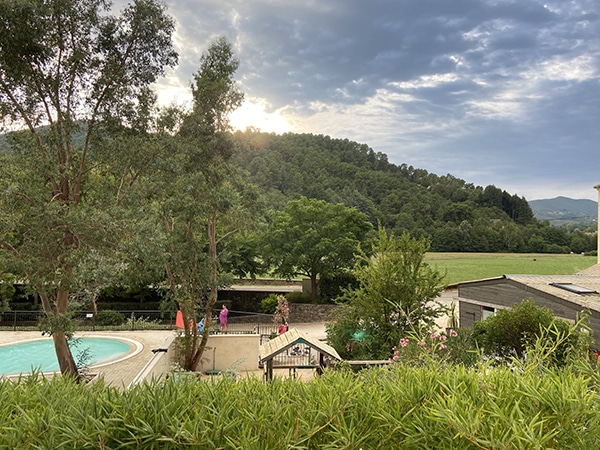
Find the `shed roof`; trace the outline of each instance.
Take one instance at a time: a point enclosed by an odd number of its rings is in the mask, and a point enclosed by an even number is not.
[[[580,275],[530,275],[508,274],[500,277],[459,283],[459,287],[464,285],[475,284],[504,280],[508,280],[522,285],[529,289],[534,289],[538,291],[589,309],[600,312],[600,276]],[[576,292],[576,289],[568,290],[559,285],[571,284],[594,292]]]
[[[581,276],[600,276],[600,263],[592,266],[577,273],[576,275]]]
[[[271,359],[277,355],[298,344],[305,344],[325,355],[334,359],[341,360],[341,358],[335,349],[329,345],[302,332],[295,328],[291,328],[290,330],[272,339],[259,347],[259,358],[261,363]]]
[[[539,275],[505,275],[505,278],[515,281],[537,290],[556,297],[593,310],[600,311],[600,276],[566,275],[551,275],[547,276]],[[594,293],[581,293],[559,287],[562,284],[570,284],[584,288]]]

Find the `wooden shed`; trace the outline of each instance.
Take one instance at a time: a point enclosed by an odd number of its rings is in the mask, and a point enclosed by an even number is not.
[[[590,311],[589,324],[596,340],[596,345],[600,344],[600,275],[506,275],[499,277],[482,280],[458,283],[459,322],[461,327],[472,327],[476,321],[483,320],[492,315],[499,309],[506,309],[526,299],[533,299],[537,305],[551,309],[555,316],[573,322],[577,321],[582,310]]]
[[[333,361],[340,361],[341,358],[333,347],[294,328],[268,341],[259,347],[259,366],[265,369],[265,379],[272,380],[274,369],[288,369],[295,374],[297,369],[316,369],[319,374],[327,364]]]

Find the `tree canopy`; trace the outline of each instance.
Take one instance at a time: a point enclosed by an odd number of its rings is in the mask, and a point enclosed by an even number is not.
[[[354,208],[349,208],[341,204],[331,204],[324,201],[302,197],[298,200],[289,202],[283,210],[275,213],[272,223],[262,236],[262,253],[268,265],[272,266],[277,274],[283,277],[291,278],[299,275],[308,277],[311,281],[311,293],[313,301],[318,297],[318,277],[332,275],[350,269],[355,261],[355,255],[361,243],[365,243],[372,228],[365,215]]]
[[[5,219],[0,222],[0,255],[11,273],[24,277],[41,298],[47,317],[47,326],[53,337],[62,374],[78,377],[78,372],[65,338],[72,330],[68,316],[69,293],[77,287],[77,282],[91,275],[80,262],[93,254],[92,249],[100,249],[115,244],[113,226],[119,215],[114,207],[120,205],[126,190],[135,185],[156,147],[145,145],[143,157],[139,159],[126,152],[140,150],[140,141],[124,143],[130,137],[142,138],[149,127],[151,109],[154,99],[149,87],[168,67],[177,64],[177,55],[172,46],[173,19],[166,15],[164,5],[154,0],[139,0],[127,6],[119,16],[112,15],[105,2],[97,0],[37,0],[26,2],[6,1],[0,11],[0,114],[2,123],[12,129],[26,128],[9,136],[10,155],[5,155],[0,176],[1,191],[0,208]]]
[[[378,223],[397,234],[408,232],[415,237],[425,237],[431,239],[431,251],[462,252],[534,252],[561,253],[591,251],[596,247],[595,236],[578,231],[569,234],[566,229],[551,227],[549,223],[536,220],[525,198],[507,192],[495,186],[476,186],[450,174],[437,175],[406,164],[397,165],[389,162],[385,154],[376,152],[367,145],[344,139],[336,139],[321,135],[287,133],[278,135],[249,130],[235,133],[235,139],[242,150],[235,155],[234,162],[249,171],[252,182],[260,187],[267,199],[266,203],[280,211],[287,202],[303,196],[354,207],[366,214],[373,225]]]

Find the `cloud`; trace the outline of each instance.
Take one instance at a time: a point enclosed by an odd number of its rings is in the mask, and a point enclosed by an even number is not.
[[[224,34],[233,44],[241,63],[237,75],[243,91],[266,111],[261,123],[268,123],[269,111],[288,123],[292,131],[311,132],[356,140],[387,154],[393,163],[405,163],[439,174],[450,173],[475,184],[492,184],[528,198],[547,192],[547,197],[576,192],[580,198],[597,198],[592,186],[600,182],[597,172],[600,106],[600,5],[596,0],[550,1],[526,0],[341,0],[290,2],[286,0],[167,0],[169,11],[177,20],[176,44],[180,55],[180,66],[161,82],[162,99],[184,98],[193,74],[198,68],[200,56],[213,38]]]

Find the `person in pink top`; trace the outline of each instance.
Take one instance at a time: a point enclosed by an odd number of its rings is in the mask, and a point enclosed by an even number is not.
[[[219,314],[219,318],[221,331],[225,333],[227,332],[228,314],[228,309],[227,307],[224,303],[221,310]]]

